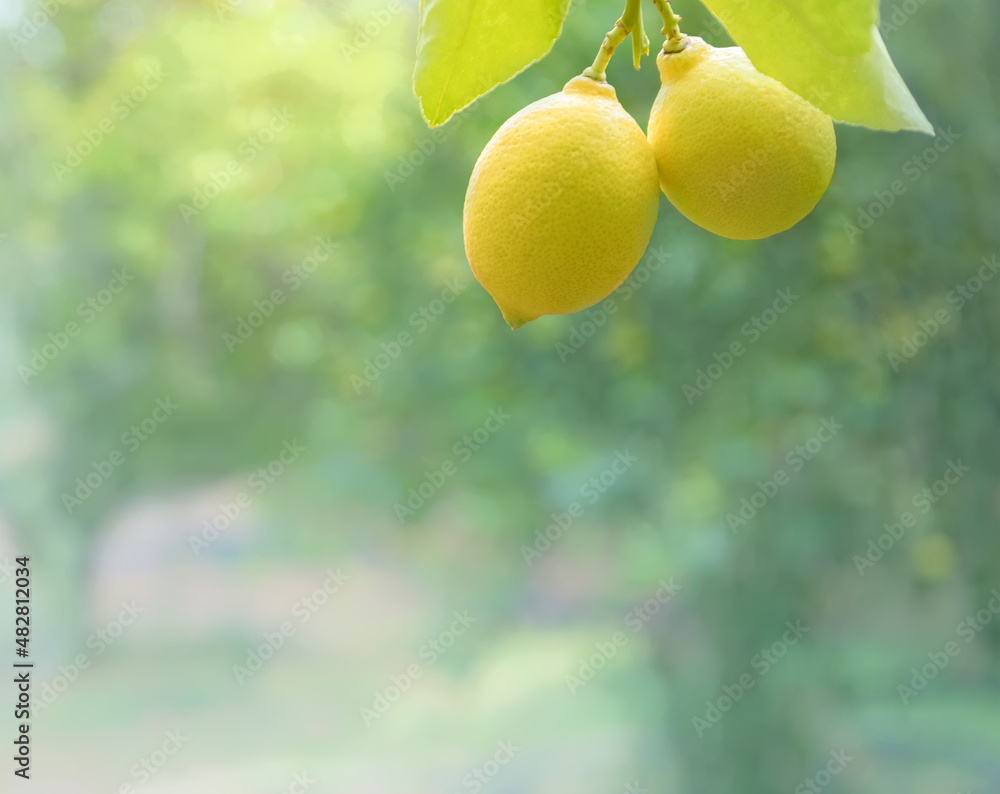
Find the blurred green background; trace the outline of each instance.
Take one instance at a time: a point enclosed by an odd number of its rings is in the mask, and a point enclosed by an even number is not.
[[[882,5],[885,42],[938,137],[839,126],[835,181],[815,211],[791,231],[754,244],[713,238],[663,202],[649,252],[629,288],[613,295],[615,313],[543,318],[512,334],[466,265],[460,232],[464,188],[479,151],[505,119],[586,68],[621,8],[604,0],[575,3],[552,54],[433,132],[422,121],[411,88],[417,13],[413,0],[2,3],[0,53],[0,306],[0,562],[33,555],[34,773],[28,788],[48,793],[515,792],[750,794],[806,791],[937,794],[1000,792],[1000,282],[999,10],[991,0],[902,0]],[[638,73],[620,52],[608,72],[623,104],[644,126],[659,80],[651,58]],[[685,31],[727,45],[726,34],[694,0],[677,0]],[[13,576],[2,568],[0,630],[12,636]],[[7,737],[14,692],[9,683],[0,694]]]

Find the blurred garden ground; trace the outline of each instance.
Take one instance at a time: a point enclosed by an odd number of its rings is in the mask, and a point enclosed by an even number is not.
[[[883,34],[889,50],[938,137],[838,126],[838,171],[820,206],[793,230],[756,244],[712,238],[664,202],[648,253],[612,313],[543,318],[512,334],[464,261],[460,220],[466,180],[483,145],[506,118],[587,67],[621,7],[597,0],[574,5],[552,54],[434,131],[424,125],[411,90],[417,12],[413,2],[73,2],[42,5],[3,0],[0,95],[0,595],[10,605],[15,587],[6,564],[18,553],[33,556],[35,697],[34,767],[30,788],[50,794],[299,791],[374,794],[517,792],[744,794],[802,792],[1000,793],[1000,347],[999,11],[989,0],[883,3]],[[659,82],[651,57],[638,74],[620,53],[608,77],[643,128]],[[726,35],[693,0],[676,0],[685,31],[725,45]],[[0,693],[7,737],[14,691]],[[12,610],[0,607],[0,631],[11,637]]]

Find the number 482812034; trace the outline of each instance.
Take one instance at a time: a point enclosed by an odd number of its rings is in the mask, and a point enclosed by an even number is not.
[[[29,557],[18,557],[15,562],[20,566],[16,570],[16,636],[15,643],[18,647],[18,656],[27,656],[27,651],[30,632],[30,571],[28,567]]]

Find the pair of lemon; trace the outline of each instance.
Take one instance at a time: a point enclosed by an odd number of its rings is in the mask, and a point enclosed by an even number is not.
[[[681,214],[714,234],[740,240],[759,239],[788,229],[810,212],[827,188],[834,170],[836,143],[831,118],[779,83],[757,71],[740,48],[716,48],[694,36],[681,52],[661,52],[657,59],[662,85],[651,112],[647,137],[618,101],[612,85],[582,75],[574,78],[558,93],[531,104],[507,121],[485,147],[472,174],[464,206],[464,233],[467,256],[477,278],[496,301],[508,323],[515,329],[542,315],[576,312],[604,298],[626,279],[645,251],[657,219],[660,187]]]

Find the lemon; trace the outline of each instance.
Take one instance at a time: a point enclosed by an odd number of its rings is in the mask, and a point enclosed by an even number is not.
[[[570,80],[560,92],[530,104],[504,123],[482,151],[473,171],[465,200],[463,226],[466,254],[476,278],[492,296],[509,325],[514,329],[542,315],[573,313],[600,301],[621,284],[641,258],[655,226],[659,200],[659,183],[652,149],[637,123],[621,106],[611,85],[580,75]]]
[[[759,239],[788,229],[809,213],[827,189],[834,171],[836,140],[831,118],[773,79],[758,72],[740,47],[716,48],[692,36],[688,47],[678,52],[660,54],[657,59],[662,85],[651,111],[648,134],[656,156],[662,189],[673,205],[691,221],[720,236],[736,239]]]

